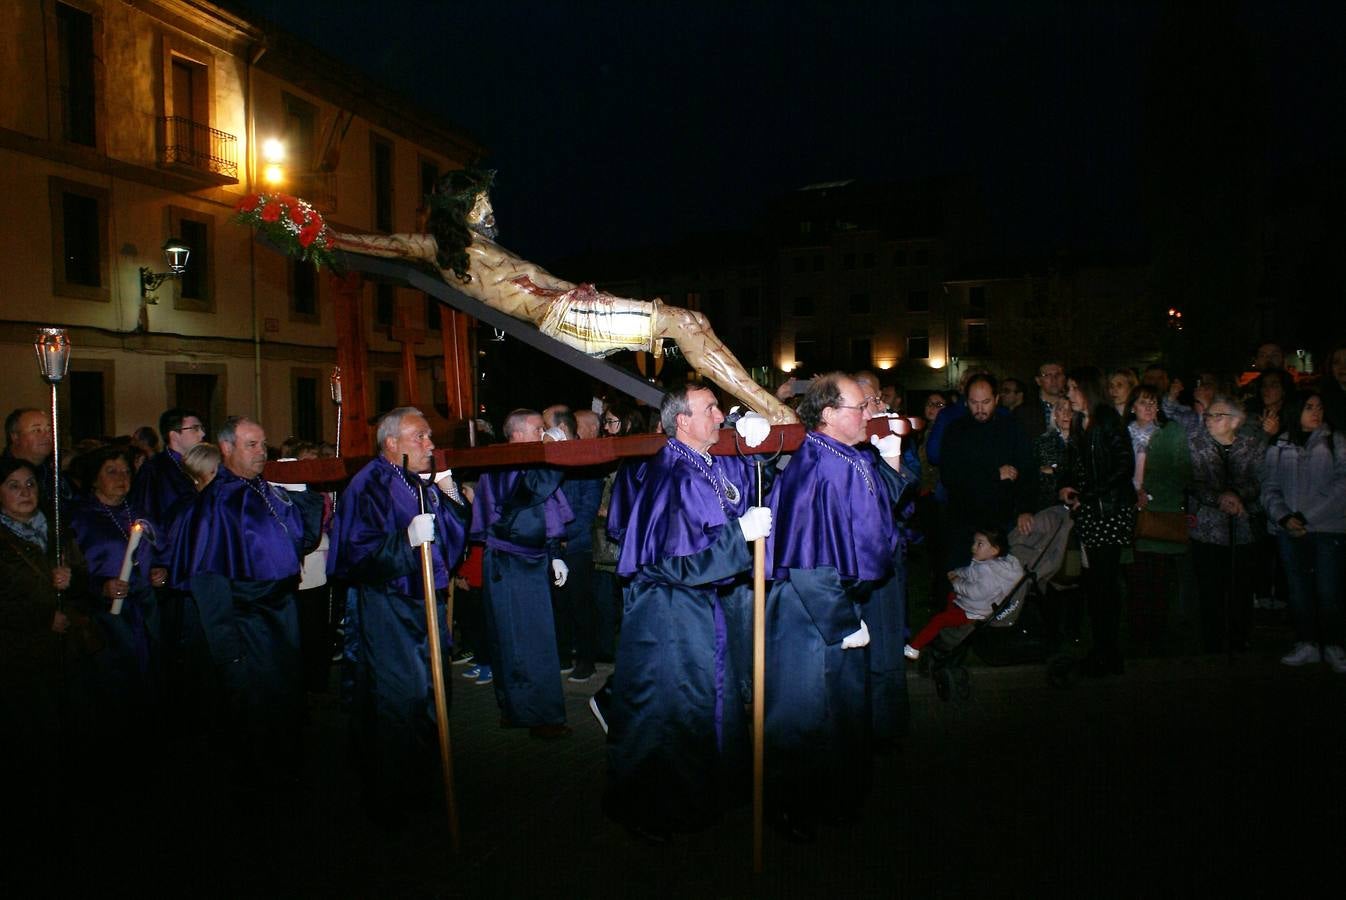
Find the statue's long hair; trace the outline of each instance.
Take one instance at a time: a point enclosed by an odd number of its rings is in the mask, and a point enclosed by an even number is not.
[[[471,168],[450,172],[439,181],[434,192],[425,199],[429,213],[427,225],[429,233],[435,237],[438,246],[437,261],[441,269],[451,269],[464,284],[471,280],[468,270],[470,262],[465,250],[474,238],[466,220],[478,197],[484,192],[489,192],[495,176],[495,170]]]

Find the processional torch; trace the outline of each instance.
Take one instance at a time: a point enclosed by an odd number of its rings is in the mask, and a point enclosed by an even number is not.
[[[53,510],[53,535],[57,568],[63,566],[63,553],[61,519],[60,468],[60,452],[57,387],[67,374],[71,350],[71,345],[66,329],[53,327],[39,328],[34,345],[42,378],[50,385],[51,424],[53,440],[53,450],[51,459]],[[63,592],[57,591],[58,610],[62,607]]]
[[[334,366],[329,379],[329,384],[332,401],[337,408],[336,425],[336,455],[339,459],[342,454],[342,446],[341,439],[343,402],[341,370],[339,366]]]

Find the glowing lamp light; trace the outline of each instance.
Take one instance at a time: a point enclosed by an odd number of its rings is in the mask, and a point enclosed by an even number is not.
[[[934,369],[940,369],[944,367],[947,361],[941,356],[932,356],[928,361],[929,366]]]
[[[274,164],[278,164],[284,161],[286,153],[284,144],[278,139],[272,138],[265,141],[262,146],[262,154],[265,161]]]
[[[796,368],[798,364],[796,361],[790,360],[781,361],[780,367],[782,371],[788,374]]]
[[[266,166],[263,171],[263,180],[269,184],[276,185],[281,183],[284,179],[283,169],[279,164],[271,163]]]
[[[895,364],[895,360],[890,358],[882,358],[877,361],[876,365],[879,370],[887,371],[893,368]]]
[[[53,386],[62,381],[67,373],[71,350],[71,344],[65,328],[45,327],[38,330],[34,346],[42,378]]]

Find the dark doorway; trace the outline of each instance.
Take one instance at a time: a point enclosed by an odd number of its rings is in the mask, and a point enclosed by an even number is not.
[[[174,378],[175,390],[174,406],[194,411],[200,417],[205,430],[205,439],[214,441],[215,427],[220,423],[213,420],[217,393],[218,378],[214,375],[206,374],[176,374]]]

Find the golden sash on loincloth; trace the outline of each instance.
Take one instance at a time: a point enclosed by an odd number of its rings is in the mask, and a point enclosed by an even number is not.
[[[592,285],[582,284],[564,293],[541,288],[525,278],[514,280],[520,287],[539,296],[550,296],[548,307],[538,326],[540,331],[592,356],[604,356],[623,350],[648,351],[660,356],[662,344],[654,336],[658,300],[644,301],[618,297],[595,289]]]

